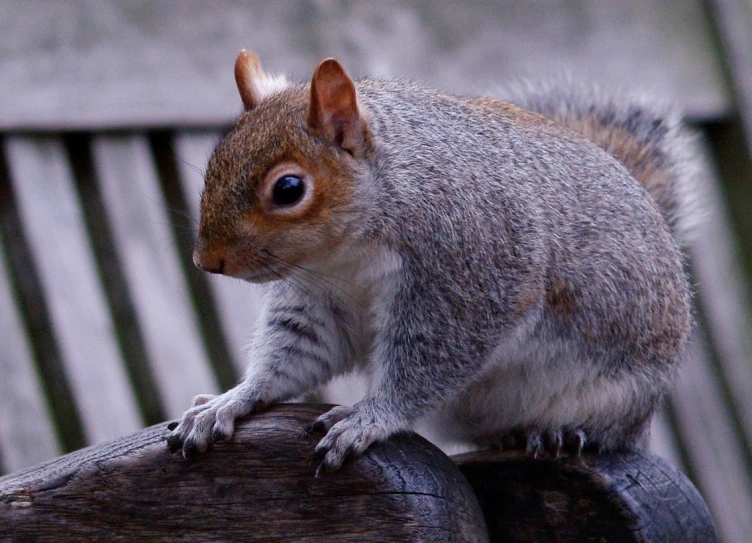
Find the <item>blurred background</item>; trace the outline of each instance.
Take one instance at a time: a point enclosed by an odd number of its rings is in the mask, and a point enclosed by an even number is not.
[[[654,421],[653,449],[686,472],[705,496],[724,542],[749,542],[752,534],[752,337],[748,286],[752,262],[752,5],[746,0],[500,0],[365,2],[337,0],[209,1],[0,0],[0,473],[12,472],[86,445],[100,443],[181,414],[195,394],[219,391],[233,386],[242,374],[244,342],[253,325],[258,306],[255,288],[227,278],[202,275],[190,262],[203,169],[216,141],[241,109],[232,74],[236,54],[242,47],[258,53],[266,71],[305,81],[321,58],[335,56],[355,76],[406,77],[452,92],[499,95],[504,83],[519,77],[544,77],[567,73],[578,79],[637,89],[678,104],[699,132],[707,168],[701,189],[707,215],[689,251],[699,325],[676,391]],[[330,401],[354,401],[359,384],[341,383],[324,391]]]

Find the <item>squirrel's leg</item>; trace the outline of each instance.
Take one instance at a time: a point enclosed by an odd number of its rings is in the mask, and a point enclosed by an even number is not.
[[[427,308],[419,312],[413,308],[416,303],[429,304],[427,300],[440,298],[441,294],[417,296],[408,286],[401,291],[396,291],[387,314],[375,318],[376,335],[370,359],[372,378],[369,394],[362,400],[351,407],[336,407],[318,418],[311,429],[327,432],[317,446],[317,453],[324,457],[320,469],[337,470],[347,457],[361,455],[372,443],[384,440],[396,433],[411,429],[412,424],[464,388],[476,373],[482,362],[454,346],[468,344],[468,338],[456,336],[465,333],[464,327],[454,327],[449,333],[451,338],[435,332],[444,330],[441,313]],[[425,281],[420,288],[428,286]]]
[[[193,407],[187,410],[168,438],[168,447],[174,452],[181,450],[184,455],[205,451],[211,442],[228,440],[232,437],[236,420],[251,413],[264,405],[293,398],[311,390],[348,369],[352,359],[352,342],[345,327],[338,327],[331,321],[343,318],[340,313],[320,298],[308,298],[293,290],[281,292],[278,286],[272,296],[267,296],[267,304],[261,316],[248,353],[249,363],[245,379],[235,387],[220,395],[200,395],[195,398]]]

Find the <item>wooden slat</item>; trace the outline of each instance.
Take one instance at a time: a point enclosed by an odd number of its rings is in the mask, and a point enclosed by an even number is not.
[[[747,542],[752,531],[752,484],[749,477],[749,455],[752,433],[752,374],[748,358],[752,349],[752,336],[748,327],[750,323],[748,289],[742,275],[727,214],[723,207],[718,173],[712,166],[706,140],[699,139],[697,150],[705,167],[698,177],[697,189],[702,219],[695,230],[689,250],[692,261],[704,329],[699,329],[673,397],[674,417],[690,470],[704,494],[714,515],[721,540],[727,543]]]
[[[696,482],[703,494],[715,519],[721,540],[726,543],[748,543],[752,528],[752,485],[747,474],[743,451],[723,400],[720,383],[713,370],[709,355],[701,337],[696,337],[691,346],[673,397],[675,417]]]
[[[522,3],[517,0],[446,2],[392,0],[353,3],[288,0],[273,2],[236,2],[232,0],[193,0],[165,3],[90,2],[86,0],[4,0],[0,31],[0,128],[11,129],[176,125],[224,125],[240,110],[231,75],[234,57],[242,46],[257,51],[268,68],[296,74],[310,74],[316,62],[327,56],[338,56],[354,74],[411,77],[438,87],[463,92],[485,92],[510,74],[534,75],[569,72],[584,78],[648,88],[663,98],[674,96],[696,116],[717,116],[727,110],[729,102],[700,0],[644,0],[638,3],[619,0],[584,0],[573,4],[569,1]]]
[[[730,393],[731,404],[737,413],[740,421],[741,439],[745,439],[748,452],[752,450],[752,365],[749,360],[752,355],[752,319],[749,281],[745,279],[734,244],[735,238],[728,215],[722,204],[724,197],[717,181],[718,175],[710,166],[710,162],[706,159],[710,173],[701,178],[704,182],[701,188],[704,219],[697,231],[691,250],[701,305],[705,315],[704,321],[715,351],[720,361],[719,368]],[[704,144],[700,149],[706,158],[710,154]]]
[[[20,215],[26,229],[49,307],[54,327],[89,443],[98,443],[138,429],[141,422],[118,348],[113,327],[88,241],[81,209],[61,141],[57,138],[10,137],[7,141],[8,162],[14,189],[17,195]]]
[[[747,151],[752,157],[752,33],[750,29],[752,25],[752,4],[747,0],[713,0],[709,2],[714,16],[714,20],[723,50],[724,59],[736,107],[738,109],[746,137]]]
[[[254,285],[222,276],[210,276],[206,275],[217,303],[221,324],[228,340],[234,361],[241,374],[245,370],[244,348],[257,319],[261,304],[260,289]],[[177,135],[175,142],[175,147],[183,190],[189,206],[194,225],[198,223],[198,216],[200,193],[203,187],[203,174],[210,155],[220,136],[213,132],[187,132]]]
[[[752,483],[749,476],[752,441],[752,374],[749,363],[752,346],[749,287],[742,274],[740,263],[733,244],[734,237],[726,211],[722,206],[723,196],[717,181],[719,177],[709,161],[709,153],[705,141],[701,140],[699,149],[709,170],[699,179],[704,216],[690,248],[707,337],[711,342],[717,361],[715,365],[707,349],[700,347],[693,352],[675,396],[676,418],[686,446],[686,453],[699,484],[703,490],[715,517],[722,540],[726,542],[747,542],[752,531]]]
[[[659,409],[652,421],[651,425],[650,448],[651,452],[663,458],[681,470],[686,471],[680,452],[680,448],[675,431],[676,429],[672,427],[670,421],[667,416],[665,409]]]
[[[116,242],[117,249],[134,299],[134,304],[144,335],[147,349],[168,417],[176,417],[189,407],[192,397],[200,393],[212,393],[219,389],[211,372],[208,357],[202,344],[200,332],[176,252],[177,248],[170,230],[168,212],[161,193],[156,172],[145,137],[140,135],[126,136],[96,136],[93,141],[94,162],[101,184],[101,191]]]
[[[31,352],[13,296],[7,272],[7,268],[3,252],[0,248],[0,332],[0,427],[0,471],[12,472],[51,458],[59,454],[60,450],[55,439],[55,431],[45,403],[40,381],[35,371]]]

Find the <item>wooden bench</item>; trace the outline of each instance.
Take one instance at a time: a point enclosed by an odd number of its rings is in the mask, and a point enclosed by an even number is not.
[[[255,318],[254,287],[201,274],[189,263],[202,171],[212,146],[240,108],[232,82],[232,60],[241,46],[257,51],[268,68],[305,75],[320,58],[336,54],[352,72],[406,76],[459,92],[487,92],[513,74],[570,70],[578,76],[651,89],[660,96],[675,96],[701,131],[710,171],[706,179],[707,219],[690,251],[697,290],[699,328],[675,394],[654,424],[654,451],[685,471],[706,497],[723,542],[745,542],[752,531],[752,373],[748,364],[752,348],[746,271],[752,269],[750,248],[734,244],[734,235],[752,235],[744,210],[752,192],[749,188],[752,123],[749,41],[742,30],[749,10],[743,0],[644,2],[638,7],[618,1],[548,4],[544,12],[512,2],[437,5],[411,0],[375,10],[364,5],[286,1],[240,5],[227,1],[142,6],[135,11],[117,3],[100,3],[96,10],[80,0],[26,0],[5,11],[0,43],[0,346],[0,469],[7,474],[87,445],[100,444],[179,415],[195,393],[219,391],[235,383],[242,369],[242,346]],[[328,388],[325,399],[343,403],[351,386]]]
[[[312,420],[332,406],[283,403],[240,424],[233,442],[216,444],[209,453],[190,458],[169,454],[165,440],[168,425],[160,424],[111,443],[84,449],[0,480],[0,523],[4,540],[67,543],[86,541],[264,541],[492,543],[601,542],[659,543],[669,541],[688,543],[715,543],[713,521],[697,490],[676,468],[654,455],[633,453],[563,458],[530,458],[522,452],[478,451],[454,458],[456,465],[433,445],[415,434],[402,434],[369,449],[366,454],[333,473],[315,474],[319,461],[313,450],[319,437],[305,432]]]

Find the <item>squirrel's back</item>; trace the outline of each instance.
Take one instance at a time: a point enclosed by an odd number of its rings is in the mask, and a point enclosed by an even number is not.
[[[450,96],[402,82],[361,82],[358,88],[377,142],[378,165],[375,169],[384,220],[378,234],[398,249],[413,282],[428,294],[420,298],[427,320],[442,331],[441,352],[431,359],[441,366],[471,356],[485,360],[484,376],[462,393],[447,412],[453,416],[434,427],[457,428],[467,433],[445,438],[493,443],[501,428],[566,426],[574,410],[599,414],[583,424],[589,437],[606,449],[640,441],[651,413],[671,382],[691,326],[688,286],[678,245],[693,220],[690,195],[695,176],[690,137],[672,112],[621,96],[582,92],[577,87],[545,88],[508,103],[492,99]],[[577,381],[578,405],[562,391]]]
[[[572,82],[554,82],[522,85],[509,100],[526,109],[533,111],[580,133],[623,163],[634,177],[644,186],[658,204],[672,232],[679,241],[685,241],[698,216],[696,177],[700,169],[697,151],[693,135],[682,122],[679,114],[675,109],[641,96],[606,90],[593,86],[585,86]]]

